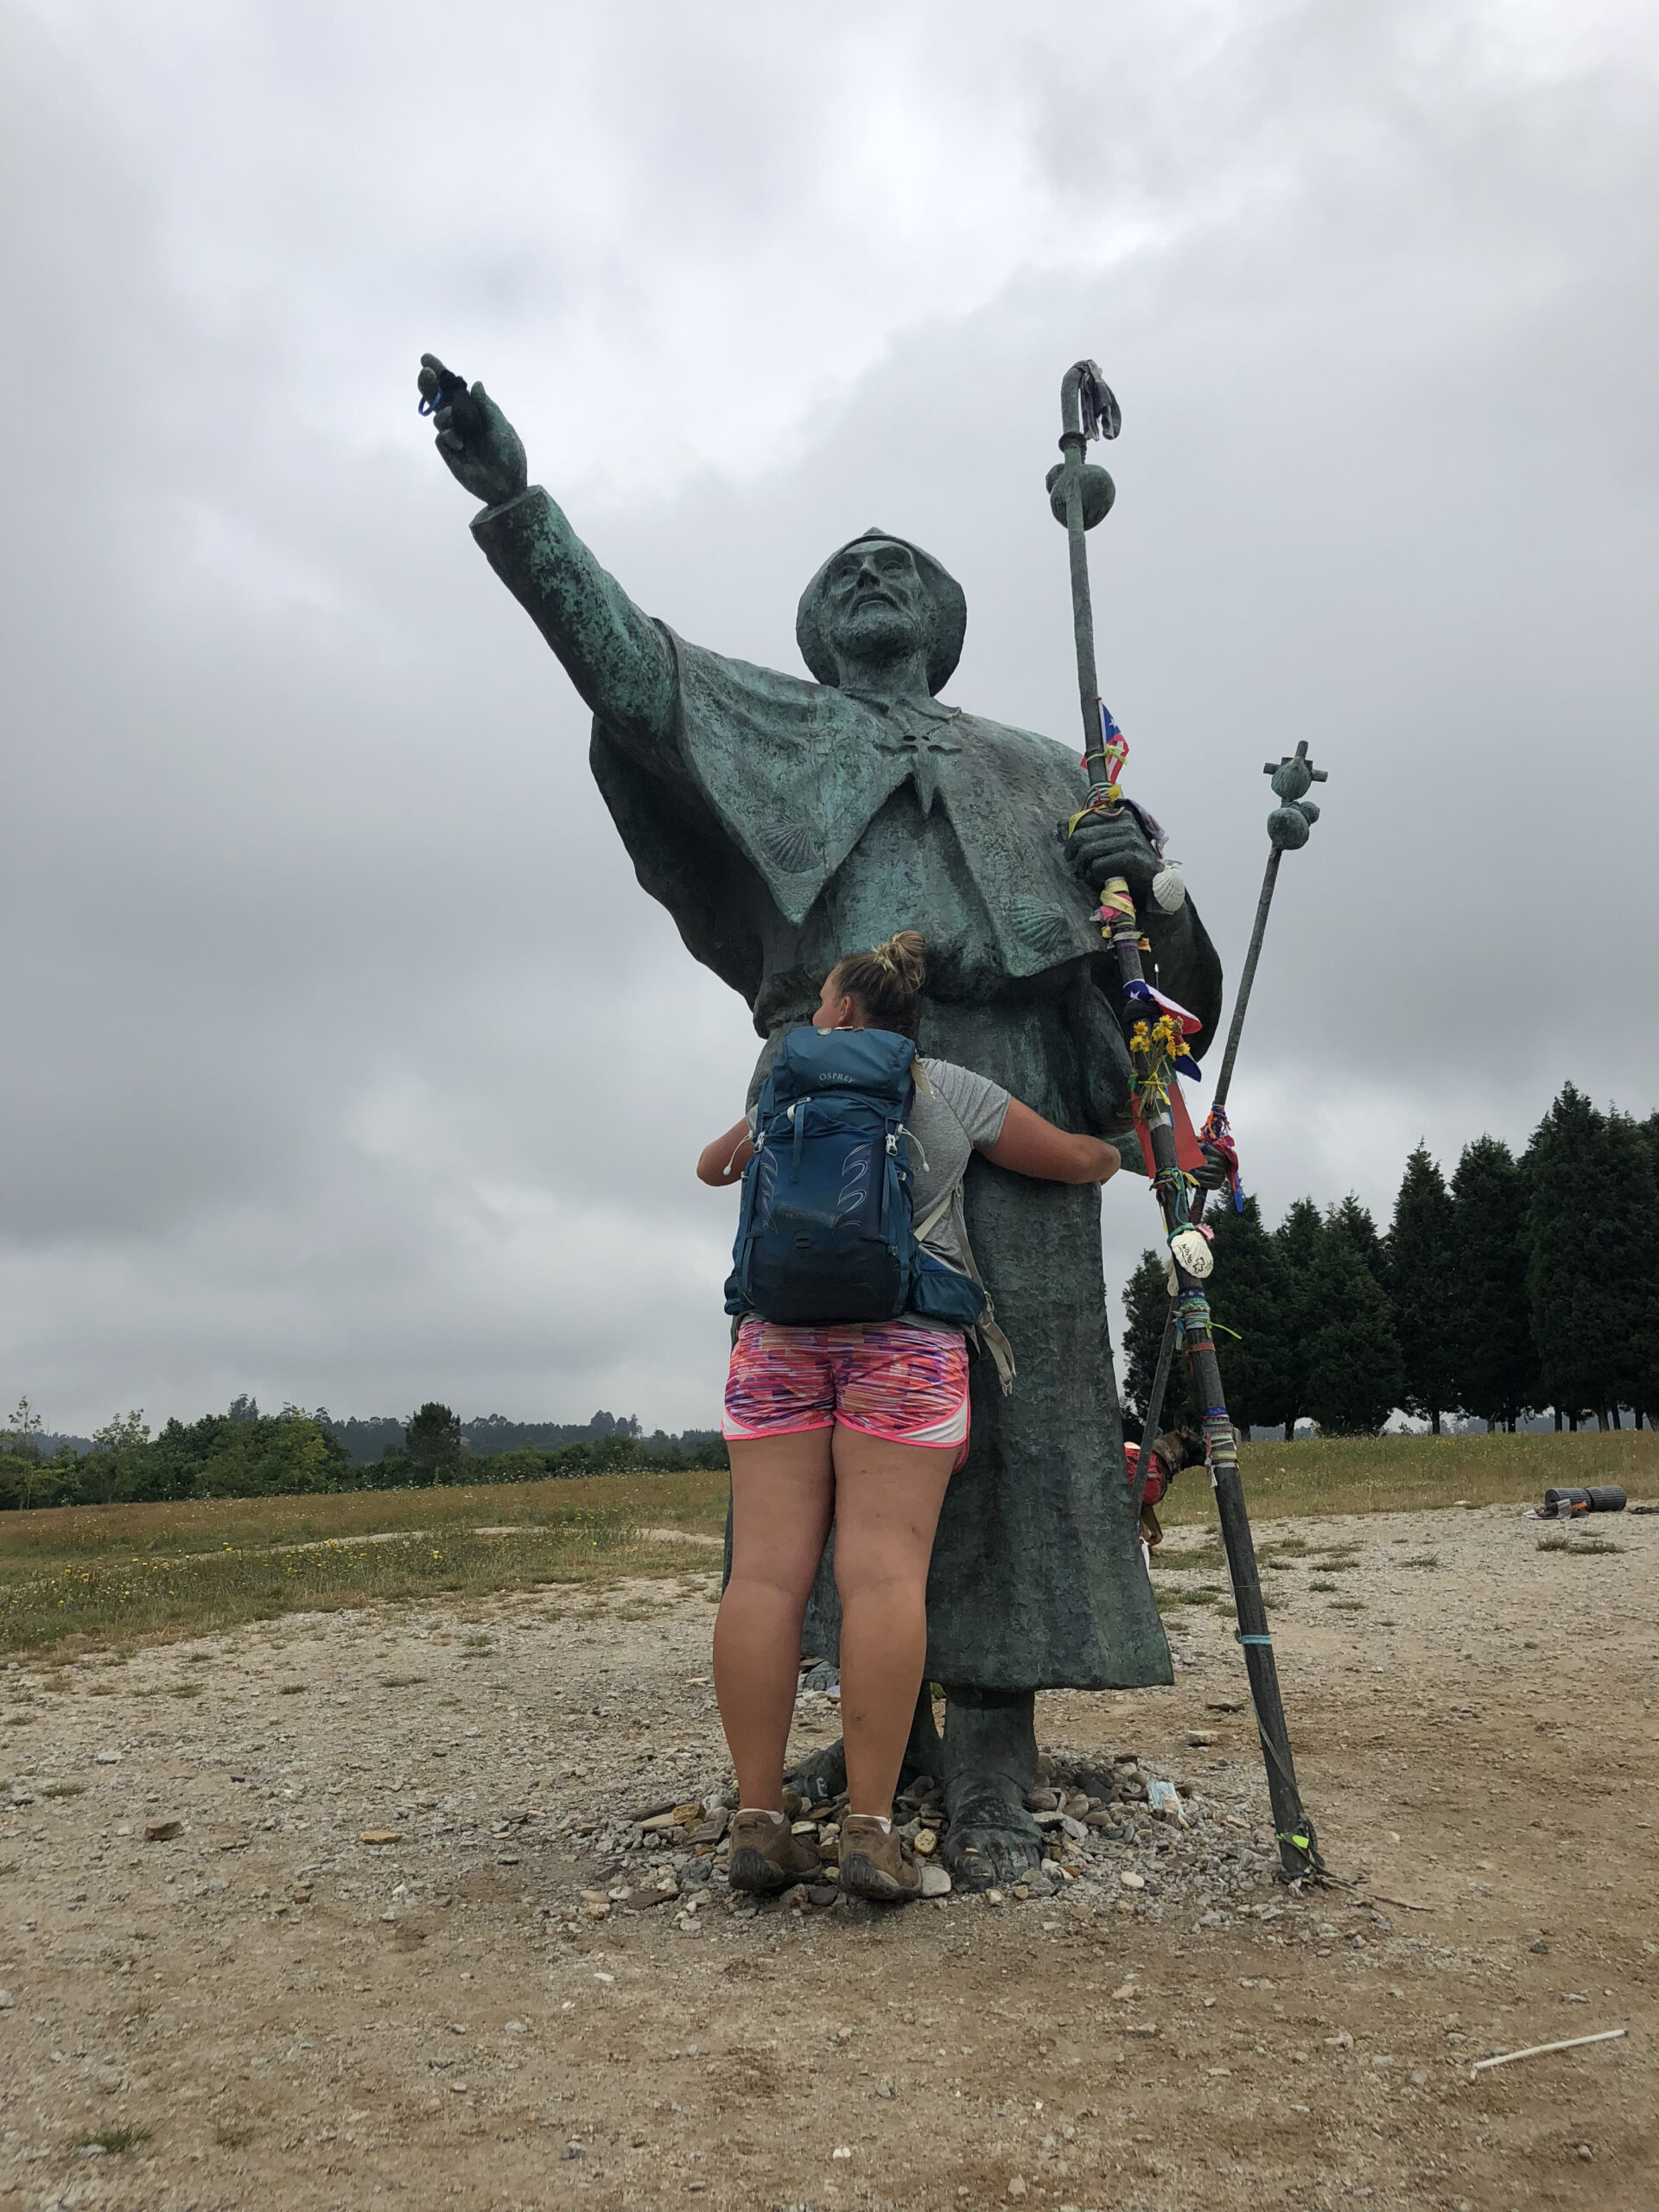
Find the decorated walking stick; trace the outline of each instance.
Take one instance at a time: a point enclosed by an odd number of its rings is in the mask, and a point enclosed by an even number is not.
[[[1270,850],[1212,1103],[1199,1135],[1225,1158],[1235,1208],[1243,1211],[1243,1197],[1238,1177],[1236,1154],[1225,1110],[1243,1025],[1283,853],[1304,846],[1321,810],[1305,796],[1313,783],[1327,780],[1327,772],[1313,768],[1307,760],[1307,741],[1301,740],[1294,754],[1263,765],[1279,803],[1268,818]],[[1146,1408],[1133,1491],[1133,1508],[1137,1517],[1150,1468],[1148,1451],[1157,1434],[1178,1332],[1176,1306],[1172,1299]],[[1206,1193],[1199,1189],[1192,1199],[1191,1214],[1195,1225],[1202,1222]]]
[[[1183,1347],[1198,1385],[1203,1430],[1264,1762],[1282,1871],[1288,1880],[1319,1876],[1324,1872],[1314,1831],[1300,1799],[1238,1465],[1234,1430],[1227,1412],[1204,1284],[1213,1267],[1209,1244],[1188,1211],[1190,1179],[1179,1165],[1169,1099],[1171,1082],[1196,1072],[1186,1039],[1199,1025],[1151,988],[1142,974],[1141,930],[1128,882],[1113,877],[1102,887],[1098,919],[1116,957],[1128,1028],[1128,1043],[1141,1113],[1152,1145],[1150,1168],[1175,1276],[1175,1308]],[[1120,411],[1096,364],[1082,360],[1068,370],[1062,386],[1062,461],[1047,480],[1052,510],[1068,531],[1079,695],[1084,728],[1089,802],[1070,827],[1090,813],[1111,813],[1126,805],[1117,781],[1128,747],[1099,698],[1085,533],[1108,513],[1116,493],[1107,472],[1085,463],[1086,448],[1094,435],[1116,436]],[[1154,885],[1154,899],[1173,911],[1183,895],[1167,868]]]

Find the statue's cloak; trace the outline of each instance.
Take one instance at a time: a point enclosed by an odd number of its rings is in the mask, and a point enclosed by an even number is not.
[[[893,797],[910,784],[924,823],[941,808],[973,894],[965,903],[958,893],[944,927],[906,911],[893,925],[921,927],[930,938],[930,989],[940,994],[940,956],[970,959],[999,991],[1100,956],[1101,937],[1064,858],[1058,825],[1084,803],[1086,786],[1079,764],[1054,741],[930,702],[884,709],[835,689],[718,656],[672,638],[678,677],[677,774],[664,778],[659,748],[644,760],[626,739],[595,722],[591,765],[645,887],[671,910],[690,950],[754,1006],[761,1034],[773,1027],[760,1002],[778,970],[767,959],[765,929],[740,927],[734,900],[757,923],[755,893],[783,926],[772,938],[813,937],[814,911]]]
[[[921,929],[930,945],[923,1049],[983,1072],[1060,1126],[1109,1134],[1124,1126],[1129,1069],[1116,1023],[1091,981],[1101,938],[1064,857],[1062,825],[1086,795],[1081,767],[1061,745],[932,702],[884,709],[834,689],[725,658],[673,639],[679,711],[671,745],[594,723],[591,766],[644,887],[670,911],[691,954],[743,995],[771,1051],[783,1028],[808,1018],[834,960],[905,926]],[[1101,1266],[1098,1192],[1013,1176],[976,1157],[964,1191],[970,1236],[1020,1370],[1012,1395],[1001,1395],[988,1359],[975,1359],[970,1456],[948,1491],[929,1577],[929,1678],[983,1689],[1123,1687],[1170,1681],[1171,1664],[1130,1514]],[[823,1574],[807,1623],[807,1649],[833,1656],[839,1627],[832,1584]]]

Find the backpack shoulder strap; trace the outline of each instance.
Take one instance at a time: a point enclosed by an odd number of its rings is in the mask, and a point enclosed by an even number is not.
[[[960,1180],[912,1228],[918,1244],[949,1211],[958,1249],[965,1263],[966,1272],[984,1294],[985,1304],[982,1318],[968,1333],[982,1341],[995,1367],[1003,1395],[1010,1394],[1018,1371],[1011,1343],[995,1320],[993,1300],[976,1264],[968,1231],[963,1202],[963,1185]]]
[[[971,1332],[982,1338],[995,1366],[1002,1394],[1005,1397],[1012,1393],[1017,1372],[1013,1346],[993,1317],[989,1295],[986,1293],[986,1312]]]
[[[912,1223],[912,1235],[918,1244],[922,1243],[954,1205],[961,1187],[960,1183],[952,1190],[948,1192],[930,1208],[925,1214]]]
[[[953,1225],[969,1274],[984,1294],[986,1306],[973,1332],[982,1340],[996,1371],[1003,1395],[1011,1394],[1018,1370],[1012,1345],[995,1318],[994,1302],[976,1265],[968,1232],[962,1196],[962,1185],[958,1183],[950,1196]]]

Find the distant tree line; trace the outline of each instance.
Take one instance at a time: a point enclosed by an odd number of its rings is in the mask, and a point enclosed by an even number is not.
[[[1299,1420],[1336,1435],[1375,1434],[1397,1409],[1426,1420],[1437,1434],[1446,1414],[1473,1417],[1512,1433],[1520,1419],[1553,1410],[1555,1425],[1619,1427],[1621,1406],[1650,1427],[1659,1408],[1659,1113],[1640,1122],[1615,1109],[1604,1112],[1569,1083],[1546,1114],[1518,1160],[1501,1140],[1483,1135],[1465,1147],[1450,1183],[1422,1145],[1409,1155],[1386,1235],[1354,1196],[1323,1211],[1304,1198],[1268,1230],[1253,1198],[1241,1212],[1211,1200],[1216,1268],[1209,1288],[1229,1408],[1236,1425],[1293,1433]],[[1126,1287],[1125,1395],[1133,1429],[1146,1404],[1168,1306],[1163,1259],[1147,1250]],[[1176,1360],[1166,1402],[1169,1412],[1196,1412],[1185,1363]]]
[[[498,1483],[633,1471],[683,1471],[693,1469],[723,1470],[729,1465],[719,1432],[658,1433],[645,1439],[637,1421],[613,1421],[607,1414],[594,1417],[610,1426],[553,1446],[527,1444],[484,1453],[475,1452],[459,1418],[448,1407],[435,1402],[425,1404],[408,1421],[397,1445],[389,1446],[377,1462],[354,1464],[349,1488],[376,1489],[472,1482]]]
[[[476,1456],[497,1456],[531,1449],[550,1450],[569,1445],[594,1442],[612,1436],[643,1438],[641,1423],[633,1416],[617,1417],[601,1408],[585,1423],[519,1422],[495,1414],[461,1422],[459,1431],[464,1446]],[[326,1408],[318,1408],[312,1417],[342,1444],[353,1462],[379,1461],[389,1450],[402,1449],[407,1420],[395,1416],[334,1418]],[[671,1440],[660,1429],[653,1440],[665,1447]]]
[[[639,1421],[600,1414],[588,1425],[514,1424],[498,1417],[465,1427],[448,1407],[430,1402],[404,1422],[344,1423],[291,1406],[277,1414],[262,1414],[252,1399],[241,1396],[227,1412],[186,1423],[172,1418],[153,1436],[140,1411],[118,1417],[96,1433],[84,1452],[70,1440],[43,1450],[41,1422],[23,1399],[0,1438],[0,1511],[60,1505],[168,1501],[518,1481],[598,1474],[726,1468],[725,1447],[716,1432],[642,1435]],[[379,1457],[354,1459],[341,1430],[384,1431]],[[501,1432],[570,1440],[500,1446]],[[498,1448],[474,1449],[468,1433],[480,1427]]]

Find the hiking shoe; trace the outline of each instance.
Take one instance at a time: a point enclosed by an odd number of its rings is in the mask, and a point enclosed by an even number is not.
[[[766,1811],[741,1811],[731,1820],[728,1879],[732,1890],[772,1894],[806,1880],[822,1879],[822,1864],[815,1840],[793,1835],[788,1818]]]
[[[905,1856],[901,1839],[891,1825],[885,1828],[874,1816],[849,1815],[842,1820],[840,1840],[840,1885],[844,1892],[878,1902],[901,1902],[921,1895],[921,1874],[912,1860]]]

